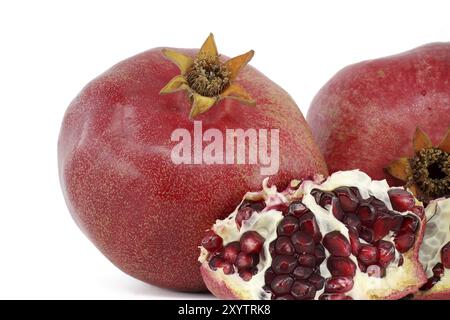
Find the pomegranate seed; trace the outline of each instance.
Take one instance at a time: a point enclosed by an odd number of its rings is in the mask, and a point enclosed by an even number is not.
[[[288,213],[298,218],[302,216],[304,214],[308,212],[309,212],[309,210],[302,202],[298,201],[293,201],[289,206]]]
[[[290,292],[292,285],[294,281],[289,275],[280,275],[275,277],[272,281],[270,286],[273,293],[277,295],[285,294]]]
[[[347,257],[340,257],[332,256],[328,258],[327,263],[327,267],[330,272],[333,276],[343,276],[354,277],[356,272],[356,266],[354,262],[349,258]]]
[[[442,263],[437,263],[432,269],[433,275],[437,277],[442,277],[444,273],[444,267]]]
[[[288,213],[289,208],[287,204],[285,203],[279,203],[274,205],[273,205],[268,209],[279,211],[281,212],[283,216],[286,216]]]
[[[376,211],[374,207],[370,204],[366,203],[362,203],[358,208],[356,212],[360,220],[362,225],[366,227],[371,227],[373,224],[376,218]]]
[[[400,231],[403,232],[415,233],[418,228],[419,224],[419,219],[416,217],[410,214],[404,216],[403,219],[401,226]]]
[[[275,298],[275,300],[295,300],[295,299],[292,295],[288,294],[286,295],[282,295]]]
[[[224,247],[222,255],[224,259],[232,264],[234,264],[236,260],[236,258],[240,251],[240,246],[239,242],[236,241],[234,242],[229,243]]]
[[[359,253],[360,247],[361,243],[360,245],[359,235],[357,231],[351,228],[349,230],[349,237],[351,249],[352,254],[356,257]]]
[[[316,260],[316,265],[319,266],[325,259],[326,258],[325,251],[324,247],[320,244],[317,244],[315,248],[314,253]]]
[[[215,271],[218,268],[222,267],[225,261],[222,258],[215,256],[208,263],[210,268]]]
[[[450,269],[450,242],[448,242],[443,248],[442,246],[441,253],[441,259],[442,263],[445,268]]]
[[[296,266],[296,258],[293,256],[287,256],[279,255],[274,258],[271,266],[273,270],[276,274],[288,274],[292,272]]]
[[[237,256],[236,258],[235,265],[239,270],[244,269],[248,269],[255,265],[255,258],[253,255],[249,255],[243,252],[240,252]]]
[[[371,265],[369,266],[368,266],[366,271],[368,275],[368,276],[372,277],[381,278],[385,276],[386,275],[386,271],[385,268],[383,268],[377,265]]]
[[[377,246],[379,259],[378,262],[381,267],[386,268],[395,258],[395,250],[394,245],[390,242],[382,240],[380,240]]]
[[[415,201],[414,197],[410,193],[405,190],[401,189],[393,189],[388,191],[388,193],[392,206],[394,210],[402,212],[407,211],[411,211],[415,205]]]
[[[276,252],[275,249],[276,244],[276,240],[273,240],[269,245],[269,252],[272,257],[274,256]]]
[[[429,278],[427,282],[418,290],[422,291],[427,291],[431,289],[436,283],[440,281],[440,277],[432,276],[434,277]]]
[[[316,264],[316,258],[314,255],[308,254],[302,254],[298,256],[297,262],[300,266],[313,268]]]
[[[362,197],[360,193],[358,188],[356,187],[350,187],[350,189],[356,197],[358,200],[362,200]]]
[[[425,216],[425,211],[423,206],[415,206],[411,211],[415,214],[421,219]]]
[[[376,220],[373,225],[373,229],[374,233],[373,241],[377,241],[382,239],[388,234],[391,229],[392,221],[390,216],[384,215],[380,215]]]
[[[276,276],[275,272],[270,268],[266,270],[265,275],[265,282],[266,284],[270,284]]]
[[[254,231],[247,231],[241,236],[240,243],[241,249],[244,253],[251,254],[255,254],[260,252],[263,244],[264,243],[264,239],[258,232]]]
[[[332,212],[334,216],[334,217],[340,221],[342,221],[344,217],[344,212],[342,209],[338,199],[337,198],[333,198],[332,203]]]
[[[314,215],[314,214],[310,212],[305,214],[300,218],[299,219],[299,230],[303,232],[307,233],[311,236],[312,236],[315,243],[319,243],[321,241],[322,237],[320,230]]]
[[[312,274],[314,270],[312,268],[302,267],[303,266],[299,266],[295,268],[293,272],[293,276],[297,279],[308,279]]]
[[[333,231],[327,234],[326,234],[323,240],[323,244],[328,251],[329,251],[331,255],[337,256],[341,256],[345,257],[350,256],[351,252],[351,248],[348,240],[338,231]]]
[[[201,244],[206,250],[210,252],[214,252],[222,248],[223,240],[223,239],[212,230],[209,230],[204,237],[201,242]]]
[[[400,229],[404,219],[402,215],[394,213],[395,212],[390,212],[391,224],[391,231],[395,232],[395,233],[399,232]]]
[[[230,262],[224,261],[220,267],[221,267],[224,273],[224,274],[229,275],[234,273],[234,268],[232,264]]]
[[[405,253],[406,252],[413,247],[415,240],[415,235],[408,232],[402,233],[404,232],[400,232],[394,239],[396,249],[401,253]]]
[[[301,254],[302,253],[314,253],[315,246],[313,238],[308,234],[304,232],[300,231],[298,231],[291,236],[291,241],[297,253]]]
[[[317,290],[322,290],[324,286],[325,280],[320,274],[320,272],[318,273],[316,272],[309,277],[308,282],[312,284],[316,289]]]
[[[291,293],[297,300],[312,299],[315,297],[316,291],[315,287],[312,285],[306,282],[297,280],[293,284],[291,289]]]
[[[242,270],[239,271],[239,276],[245,281],[250,281],[252,279],[253,275],[254,274],[250,271],[246,269]]]
[[[358,199],[351,189],[347,187],[340,187],[336,189],[335,188],[334,192],[338,198],[342,209],[343,211],[348,213],[352,213],[357,209],[358,205]]]
[[[351,297],[344,294],[332,294],[324,293],[319,296],[319,300],[353,300]]]
[[[294,246],[293,246],[288,237],[282,237],[284,236],[277,238],[275,245],[275,251],[277,254],[284,255],[293,255],[295,252]]]
[[[350,291],[353,287],[354,283],[352,278],[348,277],[339,276],[337,277],[332,277],[327,279],[325,283],[325,292],[330,293],[344,293]]]
[[[336,196],[332,193],[328,192],[323,192],[321,196],[318,204],[323,207],[325,208],[327,205],[331,205],[333,200],[335,197]]]
[[[374,232],[373,230],[363,226],[361,226],[360,230],[359,235],[362,239],[369,243],[372,243],[374,240]]]
[[[323,193],[324,192],[318,189],[312,189],[310,193],[314,198],[316,203],[319,204],[320,202],[321,197]]]
[[[349,213],[350,214],[345,215],[345,216],[342,221],[348,228],[352,228],[358,231],[361,225],[361,222],[357,215]]]
[[[376,198],[372,196],[368,199],[367,203],[368,202],[369,203],[375,208],[379,211],[385,211],[388,209],[383,201]]]
[[[242,225],[243,221],[245,221],[249,219],[253,214],[254,210],[250,207],[246,207],[239,209],[236,215],[235,220],[236,223],[238,227],[239,230]]]
[[[370,245],[362,244],[360,250],[358,257],[358,261],[359,260],[366,265],[370,265],[376,263],[378,260],[378,252],[376,247]]]
[[[286,216],[286,217],[282,219],[277,228],[277,234],[280,236],[290,236],[299,230],[299,226],[298,219],[293,216]]]

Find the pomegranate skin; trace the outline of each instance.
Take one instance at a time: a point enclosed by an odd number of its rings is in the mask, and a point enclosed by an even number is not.
[[[174,129],[183,128],[193,132],[193,121],[189,119],[190,102],[184,91],[163,96],[158,93],[170,79],[179,73],[179,69],[162,55],[162,48],[156,48],[122,61],[89,83],[71,103],[63,120],[58,143],[58,160],[60,180],[67,205],[76,223],[103,254],[114,264],[128,274],[150,284],[182,291],[201,291],[206,289],[200,274],[197,260],[199,244],[204,233],[217,219],[225,217],[236,205],[247,191],[258,189],[263,178],[258,165],[174,165],[169,154],[176,143],[169,140]],[[256,101],[256,107],[247,106],[227,98],[194,120],[202,121],[203,131],[213,127],[225,133],[225,128],[280,129],[280,160],[279,171],[272,179],[272,183],[287,184],[291,179],[311,176],[315,173],[327,174],[326,165],[298,108],[286,92],[255,69],[248,66],[242,70],[237,80]],[[193,56],[198,50],[174,49]]]
[[[310,125],[314,136],[326,160],[330,173],[341,170],[348,170],[358,168],[370,175],[374,179],[387,179],[390,185],[402,185],[399,181],[385,173],[383,168],[396,159],[413,154],[412,137],[417,126],[427,133],[434,144],[438,144],[447,131],[450,124],[450,42],[428,44],[403,53],[379,59],[365,61],[348,66],[340,71],[323,86],[313,100],[307,115],[307,121]]]

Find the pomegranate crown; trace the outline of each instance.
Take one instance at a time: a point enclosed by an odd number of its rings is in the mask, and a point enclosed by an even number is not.
[[[402,181],[406,182],[406,186],[409,187],[416,197],[423,201],[428,202],[431,200],[442,197],[446,197],[450,195],[450,126],[446,134],[438,146],[434,146],[427,134],[417,127],[413,139],[413,144],[414,154],[411,158],[407,157],[403,157],[395,160],[386,167],[386,171],[392,176]]]
[[[207,111],[213,106],[223,99],[228,98],[236,99],[241,102],[248,105],[255,105],[255,101],[251,97],[240,85],[233,83],[238,74],[248,63],[252,58],[254,54],[253,50],[241,55],[232,58],[225,62],[220,61],[218,52],[212,32],[206,40],[195,57],[191,57],[179,52],[167,49],[163,49],[163,54],[171,61],[178,66],[181,74],[174,77],[161,89],[160,94],[167,94],[183,90],[187,92],[192,105],[189,117],[193,118]]]

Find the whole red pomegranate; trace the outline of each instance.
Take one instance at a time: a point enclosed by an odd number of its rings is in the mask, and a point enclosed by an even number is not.
[[[364,61],[347,67],[340,71],[322,87],[315,97],[308,112],[307,120],[329,167],[330,172],[359,168],[375,179],[387,178],[390,185],[399,185],[401,180],[406,182],[421,199],[426,201],[436,198],[450,195],[450,165],[448,160],[450,152],[450,135],[447,131],[450,127],[450,42],[428,44],[403,53],[375,60]]]
[[[122,61],[89,83],[73,101],[65,114],[58,142],[58,159],[60,179],[66,202],[76,223],[106,257],[125,272],[143,281],[159,286],[186,291],[197,291],[205,289],[198,267],[198,247],[205,231],[216,219],[225,217],[248,190],[256,190],[266,175],[262,170],[269,164],[261,159],[261,151],[279,141],[279,163],[272,182],[285,186],[293,178],[310,176],[316,173],[327,174],[326,166],[299,109],[287,93],[255,69],[246,65],[253,55],[253,51],[224,62],[219,56],[211,34],[200,50],[156,48]],[[244,142],[251,139],[250,129],[260,130],[259,148],[248,142],[247,154],[260,157],[258,162],[241,163],[233,161],[243,143],[231,152],[231,158],[217,158],[217,151],[226,146],[217,139],[226,136],[226,129],[241,129],[250,134]],[[193,158],[192,162],[173,160],[173,155],[178,142],[172,139],[179,129],[176,139],[194,137],[181,148],[182,160]],[[279,139],[265,145],[264,135],[279,128]],[[211,144],[215,143],[214,152],[206,159],[202,159]],[[197,142],[199,126],[206,134]],[[192,151],[185,148],[192,143]],[[207,130],[214,134],[206,137]]]

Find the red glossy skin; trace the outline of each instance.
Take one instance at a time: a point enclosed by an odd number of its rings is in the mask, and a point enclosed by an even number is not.
[[[63,121],[58,144],[58,155],[60,178],[66,202],[76,223],[106,257],[125,272],[141,280],[158,286],[185,291],[206,290],[198,268],[198,246],[205,231],[219,218],[224,218],[236,205],[247,191],[260,189],[262,178],[259,165],[174,165],[170,158],[171,149],[177,143],[169,141],[172,131],[178,128],[186,128],[193,132],[193,123],[188,117],[190,105],[185,92],[159,96],[159,91],[171,78],[179,73],[179,69],[162,55],[160,47],[130,58],[116,65],[88,84],[69,106]],[[203,121],[203,129],[216,128],[224,132],[224,128],[280,128],[280,170],[270,181],[284,186],[293,178],[307,177],[317,173],[327,174],[326,166],[300,111],[288,94],[252,67],[246,67],[236,80],[256,99],[257,107],[250,107],[228,98],[195,119]],[[197,50],[179,50],[192,55]]]
[[[307,115],[307,120],[311,127],[314,136],[326,160],[330,172],[359,168],[375,179],[387,179],[390,184],[400,184],[382,170],[392,161],[400,157],[413,156],[412,141],[413,134],[417,126],[427,133],[435,145],[443,138],[450,124],[450,42],[446,43],[434,43],[422,46],[407,52],[379,59],[366,61],[351,65],[343,69],[324,85],[314,98]]]

